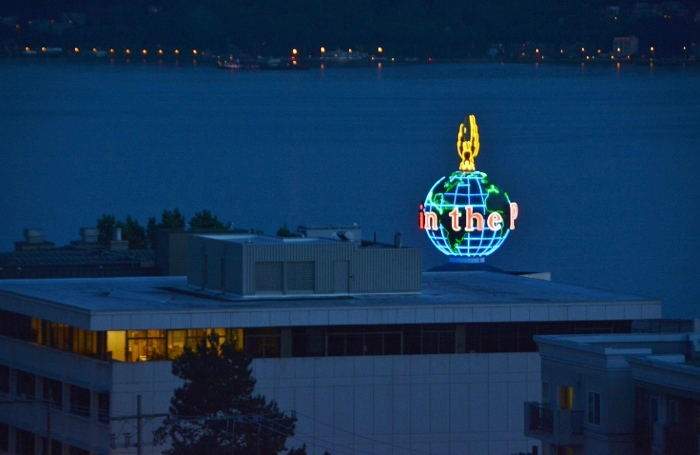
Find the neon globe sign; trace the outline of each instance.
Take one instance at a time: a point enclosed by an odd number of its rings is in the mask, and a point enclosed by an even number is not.
[[[478,129],[474,115],[470,115],[468,131],[466,121],[460,125],[457,142],[457,148],[461,161],[459,170],[441,178],[433,185],[419,209],[419,228],[424,230],[434,246],[454,262],[481,262],[501,246],[511,230],[515,230],[515,222],[518,216],[518,205],[510,200],[509,196],[490,181],[486,173],[477,171],[474,161],[479,152],[480,145]]]

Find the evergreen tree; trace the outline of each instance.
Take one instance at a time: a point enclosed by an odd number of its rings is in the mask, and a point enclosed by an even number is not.
[[[125,222],[118,222],[116,226],[122,229],[122,239],[128,241],[129,245],[129,249],[142,249],[146,247],[146,232],[143,226],[135,219],[128,215]]]
[[[226,228],[224,224],[214,215],[212,215],[210,211],[205,209],[200,212],[196,212],[194,216],[190,219],[190,225],[192,229],[210,229],[225,230]]]
[[[296,418],[284,415],[273,400],[268,402],[263,395],[254,395],[255,380],[250,367],[251,360],[232,343],[220,343],[218,338],[213,332],[194,347],[186,347],[183,353],[172,362],[172,374],[184,380],[183,386],[175,390],[171,399],[170,416],[156,432],[156,438],[159,443],[171,443],[171,448],[163,452],[167,455],[189,455],[194,454],[221,455],[234,453],[240,455],[276,455],[285,449],[286,439],[294,434]]]
[[[162,212],[161,221],[157,226],[158,228],[173,229],[183,229],[185,226],[185,216],[181,214],[178,208],[175,208],[173,211],[165,210]]]
[[[289,229],[285,223],[284,225],[279,228],[276,234],[279,237],[294,237],[294,235]]]
[[[157,223],[155,217],[149,217],[146,228],[146,234],[145,247],[148,248],[155,249],[156,237]]]
[[[117,225],[116,219],[114,215],[103,214],[97,221],[97,225],[96,226],[99,231],[99,241],[104,243],[109,242],[113,239],[114,231]]]

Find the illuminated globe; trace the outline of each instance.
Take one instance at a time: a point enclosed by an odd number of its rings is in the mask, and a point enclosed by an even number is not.
[[[497,186],[490,182],[486,174],[479,171],[457,171],[438,180],[429,191],[422,208],[421,221],[429,239],[438,250],[454,259],[478,259],[490,255],[502,244],[509,234],[511,223],[511,212],[513,206],[507,194],[499,190]],[[517,213],[513,213],[513,218],[517,217]]]

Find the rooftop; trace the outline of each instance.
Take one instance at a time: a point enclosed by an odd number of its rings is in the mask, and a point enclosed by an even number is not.
[[[259,326],[290,325],[437,323],[442,322],[486,322],[651,319],[661,317],[661,306],[659,301],[636,296],[620,294],[506,274],[482,271],[478,272],[424,272],[421,294],[313,295],[261,296],[245,297],[199,289],[188,285],[185,277],[149,277],[74,279],[10,280],[0,281],[0,309],[49,319],[95,330],[149,328],[228,326]]]

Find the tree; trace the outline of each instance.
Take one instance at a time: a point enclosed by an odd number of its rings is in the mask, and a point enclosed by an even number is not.
[[[276,234],[279,237],[293,237],[295,236],[289,229],[285,223],[284,225],[279,228]]]
[[[173,229],[185,229],[185,216],[181,214],[178,208],[173,209],[172,211],[164,210],[161,216],[161,222],[157,226],[158,228]]]
[[[267,401],[263,395],[253,395],[255,382],[250,366],[251,360],[232,343],[220,343],[218,337],[213,332],[193,348],[188,346],[172,363],[172,374],[184,380],[183,386],[175,390],[171,399],[170,416],[156,432],[155,436],[159,443],[171,442],[171,448],[163,452],[167,455],[189,455],[194,454],[221,455],[234,453],[240,455],[276,455],[285,449],[286,439],[294,434],[296,419],[280,412],[275,401]]]
[[[128,241],[129,245],[129,249],[142,249],[146,247],[146,232],[143,226],[140,225],[138,221],[129,215],[127,217],[125,222],[118,222],[116,226],[122,229],[122,239]]]
[[[190,225],[192,229],[210,229],[225,230],[226,228],[222,222],[208,210],[206,208],[200,212],[196,212],[194,217],[192,217],[190,221]]]
[[[157,224],[155,217],[149,217],[146,228],[146,239],[145,243],[147,248],[155,249]]]
[[[97,224],[96,226],[99,231],[99,242],[109,242],[113,239],[114,231],[116,227],[116,220],[114,215],[103,214],[102,217],[97,220]]]

